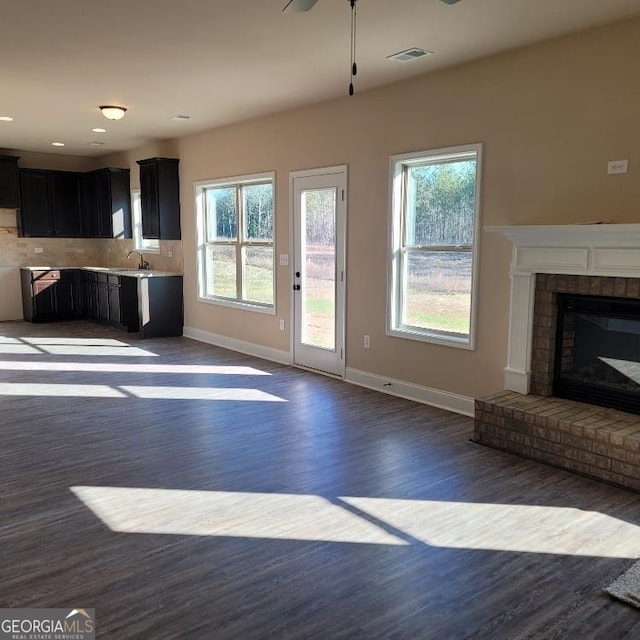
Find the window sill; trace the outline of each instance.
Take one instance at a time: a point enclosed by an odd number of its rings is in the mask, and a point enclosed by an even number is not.
[[[270,315],[276,315],[275,305],[264,305],[247,302],[235,301],[228,299],[222,298],[206,297],[198,296],[198,302],[240,310],[260,313]]]
[[[428,330],[420,331],[414,329],[404,328],[387,329],[386,334],[389,336],[434,344],[473,351],[475,348],[473,336],[465,336],[451,335]]]

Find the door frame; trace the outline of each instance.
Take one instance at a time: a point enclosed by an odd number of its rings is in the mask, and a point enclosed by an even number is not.
[[[289,287],[290,297],[290,313],[289,317],[291,362],[294,366],[312,370],[319,373],[344,379],[346,375],[346,302],[347,275],[346,262],[348,201],[348,164],[293,171],[289,173],[290,249]],[[336,350],[341,350],[341,369],[339,373],[335,373],[312,368],[296,362],[295,350],[296,336],[296,327],[295,314],[296,306],[295,291],[293,291],[295,264],[297,256],[297,228],[295,216],[295,208],[296,204],[294,183],[296,178],[308,178],[336,174],[344,175],[344,216],[336,218],[336,239],[342,237],[342,243],[336,240],[336,259],[342,262],[342,286],[337,288],[336,297],[336,323],[340,323],[342,327],[342,344],[336,344]],[[340,296],[341,305],[337,303]]]

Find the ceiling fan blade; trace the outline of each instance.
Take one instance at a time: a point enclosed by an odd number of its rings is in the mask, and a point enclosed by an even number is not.
[[[290,0],[283,9],[283,12],[305,12],[311,10],[318,0]]]

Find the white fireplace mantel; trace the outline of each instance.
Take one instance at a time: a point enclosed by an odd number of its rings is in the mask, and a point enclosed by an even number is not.
[[[511,240],[513,247],[511,267],[511,288],[508,355],[505,370],[505,389],[529,394],[536,273],[624,277],[640,277],[640,224],[590,224],[584,225],[496,226],[486,226],[484,231],[501,233]]]

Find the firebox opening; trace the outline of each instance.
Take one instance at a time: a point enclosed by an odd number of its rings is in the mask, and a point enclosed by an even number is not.
[[[640,414],[640,301],[633,299],[558,293],[557,298],[558,318],[556,339],[553,393],[557,396]]]

